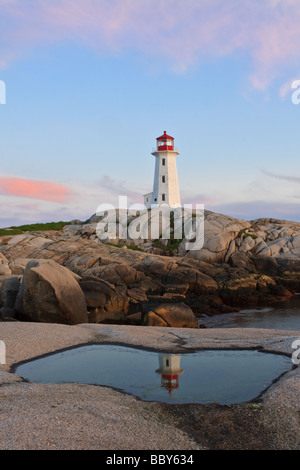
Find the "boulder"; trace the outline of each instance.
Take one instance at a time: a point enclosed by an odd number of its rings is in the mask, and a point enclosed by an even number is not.
[[[9,269],[9,264],[7,259],[0,251],[0,276],[4,276],[12,274],[12,272],[10,268]]]
[[[142,313],[140,312],[136,312],[138,313],[131,314],[127,316],[127,323],[130,325],[141,325],[142,323]]]
[[[194,269],[189,266],[176,266],[175,268],[170,270],[167,274],[162,280],[169,284],[188,285],[188,289],[184,292],[190,291],[199,294],[217,291],[217,285],[216,281],[206,274],[202,273],[199,269]]]
[[[65,324],[74,324],[85,323],[88,321],[87,308],[84,294],[74,276],[68,269],[58,264],[52,260],[31,260],[27,264],[23,277],[21,287],[16,300],[15,308],[21,317],[30,321]]]
[[[11,276],[3,280],[0,291],[1,297],[1,302],[2,310],[3,314],[7,317],[14,317],[15,315],[14,305],[20,288],[20,281],[19,277],[15,276]]]
[[[143,324],[146,326],[165,327],[169,326],[165,320],[154,312],[153,311],[149,311],[144,318]]]
[[[127,318],[127,314],[125,312],[121,311],[108,311],[102,308],[95,308],[90,310],[89,315],[89,323],[97,323],[122,324],[126,323]]]
[[[92,294],[99,294],[99,298],[101,298],[100,295],[104,295],[106,299],[111,299],[115,294],[115,287],[109,283],[101,279],[97,278],[89,277],[91,278],[82,278],[79,282],[79,284],[81,288],[85,295]]]
[[[300,235],[298,235],[294,237],[293,238],[291,241],[291,243],[293,247],[293,249],[299,249],[300,247]]]
[[[128,289],[127,293],[129,297],[132,301],[139,302],[143,302],[147,301],[148,298],[144,290],[140,288],[131,288],[133,289]]]
[[[262,241],[255,247],[253,251],[257,256],[261,256],[265,257],[267,256],[271,256],[272,252],[271,253],[271,248],[268,246],[266,242]]]
[[[0,275],[2,276],[6,276],[12,274],[12,272],[8,265],[9,264],[0,264]]]
[[[227,264],[230,259],[230,258],[236,251],[236,241],[234,240],[232,240],[229,245],[229,247],[224,260]]]
[[[224,283],[220,292],[220,296],[224,304],[228,305],[237,306],[250,305],[254,302],[257,302],[257,293],[258,295],[257,287],[258,275],[248,275],[244,277],[240,276],[231,279]]]
[[[83,277],[79,282],[79,284],[84,294],[88,311],[88,319],[89,323],[105,323],[109,322],[113,323],[127,320],[126,319],[130,298],[127,293],[126,287],[119,285],[115,286],[104,280],[93,276]]]
[[[232,254],[230,260],[230,265],[234,267],[243,268],[245,268],[251,264],[252,264],[252,262],[247,255],[242,252],[236,252]]]
[[[24,271],[29,260],[30,259],[22,258],[17,258],[15,259],[9,263],[9,267],[11,270],[12,274],[19,275],[23,275]]]
[[[85,270],[83,275],[96,277],[104,280],[112,284],[116,285],[120,284],[131,285],[141,281],[145,278],[144,274],[142,272],[138,272],[137,270],[130,266],[125,264],[111,262],[110,264],[95,267]]]
[[[126,288],[127,287],[119,285],[121,286],[116,286],[116,291],[114,296],[107,300],[106,304],[105,305],[105,310],[108,312],[115,312],[115,313],[119,312],[126,315],[128,313],[129,305],[129,297],[128,297]]]
[[[191,251],[186,255],[187,257],[212,263],[223,263],[230,247],[232,241],[236,239],[240,232],[251,227],[250,223],[243,220],[239,220],[232,217],[214,213],[209,211],[205,211],[204,230],[204,243],[202,249]]]
[[[246,253],[255,247],[256,243],[255,239],[254,239],[250,236],[245,236],[241,242],[241,244],[239,248],[239,251],[242,253]]]
[[[104,306],[106,302],[106,295],[100,292],[86,292],[84,293],[86,302],[88,308],[93,308],[102,307]]]
[[[276,240],[269,242],[268,241],[268,246],[271,251],[271,256],[279,256],[280,253],[282,253],[286,246],[288,242],[288,239],[286,238],[283,238]]]
[[[165,304],[161,304],[146,313],[143,320],[143,324],[147,326],[163,326],[183,328],[198,328],[199,326],[198,322],[193,312],[189,306],[184,303],[180,303],[172,304],[169,303]]]
[[[263,274],[276,276],[278,271],[279,266],[278,265],[276,259],[272,257],[254,257],[253,255],[252,260],[256,269],[258,272]]]
[[[288,257],[281,256],[283,257],[278,257],[276,260],[279,266],[282,273],[289,273],[287,272],[293,273],[293,272],[297,274],[299,279],[300,267],[300,259],[296,258]]]

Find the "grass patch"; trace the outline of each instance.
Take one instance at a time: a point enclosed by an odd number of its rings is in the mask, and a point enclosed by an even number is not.
[[[163,245],[159,240],[152,241],[154,246],[163,250],[163,252],[172,252],[176,250],[181,242],[182,242],[182,239],[177,239],[179,240],[170,240],[173,242],[167,245]]]
[[[124,246],[126,246],[121,244],[116,244],[108,242],[103,241],[104,244],[110,246],[114,247],[121,248]]]
[[[18,235],[23,233],[25,233],[20,230],[16,229],[0,229],[0,236],[17,235]]]
[[[257,239],[257,235],[256,235],[252,233],[246,233],[246,229],[244,229],[240,231],[238,235],[239,236],[243,236],[243,238],[251,237],[253,239]]]
[[[257,235],[250,233],[246,233],[244,238],[249,237],[251,237],[253,239],[257,239],[258,238]]]
[[[136,251],[144,252],[144,250],[136,246],[133,246],[127,245],[127,248],[131,250]]]
[[[64,222],[60,221],[62,222],[41,223],[24,225],[18,227],[14,226],[10,227],[6,229],[0,229],[0,236],[17,235],[25,233],[31,231],[44,231],[53,230],[57,231],[61,230],[64,226],[69,225],[70,225],[70,222]]]

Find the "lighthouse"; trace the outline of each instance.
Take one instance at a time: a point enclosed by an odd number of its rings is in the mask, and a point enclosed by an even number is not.
[[[159,354],[159,369],[155,371],[161,374],[161,386],[165,388],[171,394],[173,390],[179,388],[179,375],[183,374],[183,370],[180,366],[180,361],[181,357],[176,355],[166,354]]]
[[[156,149],[151,153],[155,158],[155,167],[153,188],[153,192],[144,195],[144,203],[147,209],[160,206],[181,207],[181,204],[177,171],[176,158],[179,154],[179,152],[175,150],[174,143],[174,138],[168,135],[164,130],[164,134],[156,139]]]

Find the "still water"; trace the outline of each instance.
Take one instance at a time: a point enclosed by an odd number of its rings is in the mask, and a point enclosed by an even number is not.
[[[37,383],[71,383],[92,384],[113,387],[134,395],[145,401],[158,401],[172,404],[187,403],[208,403],[231,404],[253,400],[283,373],[292,369],[292,363],[290,358],[284,356],[253,351],[206,350],[180,355],[154,352],[114,345],[88,345],[69,350],[28,362],[20,365],[15,372],[22,377]]]
[[[233,313],[218,315],[210,317],[204,315],[199,318],[199,323],[209,328],[252,328],[275,329],[293,331],[300,331],[300,296],[298,295],[271,308],[249,309],[242,310],[237,313]]]

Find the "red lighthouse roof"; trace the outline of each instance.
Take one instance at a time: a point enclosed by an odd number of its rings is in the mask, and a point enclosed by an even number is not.
[[[162,379],[161,383],[164,388],[168,390],[169,394],[171,394],[173,390],[179,388],[178,374],[162,374]]]
[[[161,136],[157,138],[157,140],[168,139],[174,140],[174,139],[173,137],[168,135],[166,132],[166,131],[163,132],[165,133]]]
[[[172,151],[174,150],[174,138],[166,133],[166,131],[163,132],[165,133],[161,136],[157,138],[157,150],[160,151],[165,151],[169,150]]]

